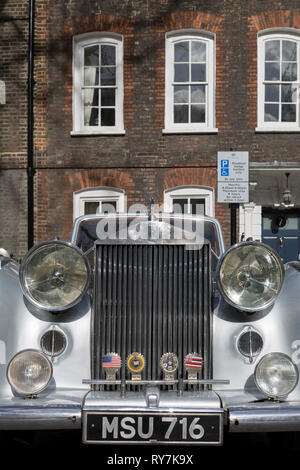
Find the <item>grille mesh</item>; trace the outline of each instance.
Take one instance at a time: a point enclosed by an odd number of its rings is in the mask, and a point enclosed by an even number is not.
[[[66,348],[67,343],[65,335],[60,331],[53,328],[44,333],[41,339],[41,348],[44,353],[52,357],[55,357],[63,353]]]

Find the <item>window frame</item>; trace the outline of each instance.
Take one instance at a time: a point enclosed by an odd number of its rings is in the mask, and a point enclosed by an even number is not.
[[[215,126],[215,88],[216,84],[215,75],[215,34],[213,33],[196,29],[191,29],[187,30],[179,30],[166,33],[165,50],[165,127],[162,132],[165,134],[172,133],[216,133],[219,131]],[[206,123],[173,123],[173,113],[174,103],[173,92],[174,48],[174,44],[177,42],[194,40],[192,39],[197,39],[206,42],[207,46],[207,77]]]
[[[300,29],[288,28],[273,28],[258,32],[257,45],[257,126],[255,130],[257,132],[300,132],[300,111],[299,107],[300,103],[299,97],[300,75]],[[265,80],[264,76],[265,64],[265,43],[269,40],[291,40],[297,43],[297,81],[287,81],[288,84],[296,84],[298,89],[296,93],[297,97],[296,108],[296,122],[284,122],[280,121],[276,122],[272,121],[264,121],[264,109],[265,101],[264,96]],[[274,84],[282,84],[283,80],[274,81]],[[283,102],[279,101],[279,106]]]
[[[215,204],[214,189],[211,187],[200,185],[184,185],[166,189],[164,192],[164,212],[172,212],[173,208],[173,199],[194,199],[196,198],[205,200],[205,209],[204,214],[213,218],[215,214]]]
[[[125,212],[126,204],[126,199],[124,190],[118,188],[101,186],[102,187],[98,187],[84,188],[73,193],[73,218],[74,220],[80,216],[84,215],[84,206],[85,202],[96,202],[103,203],[112,201],[116,202],[116,212]]]
[[[72,101],[73,123],[73,129],[70,135],[107,135],[112,134],[117,135],[121,135],[125,134],[123,113],[124,95],[123,70],[123,36],[117,33],[105,32],[93,32],[73,36],[73,86]],[[115,111],[115,126],[84,126],[84,107],[82,95],[84,64],[84,50],[87,46],[104,45],[112,45],[116,47],[116,78]]]

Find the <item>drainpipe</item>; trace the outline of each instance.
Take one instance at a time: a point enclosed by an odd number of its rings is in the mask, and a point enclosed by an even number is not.
[[[237,220],[237,208],[238,204],[236,203],[230,203],[231,221],[231,245],[233,245],[237,243],[237,232],[236,228]]]
[[[28,116],[27,127],[28,131],[27,146],[27,187],[28,231],[28,250],[34,245],[34,173],[35,175],[33,152],[33,140],[34,124],[33,107],[34,69],[34,0],[29,0],[29,24],[28,47]]]

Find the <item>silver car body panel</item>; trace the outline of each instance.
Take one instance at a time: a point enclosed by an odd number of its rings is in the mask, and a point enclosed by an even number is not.
[[[253,376],[255,368],[259,359],[269,352],[283,352],[292,358],[299,368],[300,360],[300,273],[295,267],[295,263],[285,265],[285,279],[281,292],[273,306],[263,311],[251,314],[243,313],[231,308],[218,294],[215,298],[213,344],[213,362],[214,378],[230,378],[230,390],[238,390],[251,391],[257,399],[262,399],[263,395],[256,387]],[[263,347],[260,353],[252,364],[245,361],[245,357],[239,353],[237,346],[237,339],[241,332],[246,326],[252,326],[263,337]],[[300,400],[300,383],[289,396],[288,400]],[[228,390],[229,386],[220,384],[218,390]]]
[[[42,334],[54,325],[59,325],[66,335],[67,339],[67,348],[63,355],[53,359],[53,377],[46,390],[61,389],[88,389],[87,385],[82,385],[82,378],[90,378],[90,299],[87,294],[79,304],[71,309],[66,313],[53,314],[49,312],[44,312],[32,306],[25,298],[22,293],[19,282],[17,268],[14,263],[8,263],[0,271],[0,295],[1,299],[0,316],[0,404],[2,396],[13,396],[11,389],[6,377],[6,368],[9,362],[16,353],[25,349],[41,349],[40,342]]]
[[[0,258],[0,429],[70,429],[80,427],[82,410],[121,409],[149,410],[147,392],[128,392],[122,399],[119,392],[90,392],[90,386],[81,382],[91,378],[91,346],[90,342],[91,300],[88,294],[70,311],[53,314],[49,312],[43,312],[29,304],[23,296],[18,279],[18,265],[11,260]],[[230,384],[212,384],[212,392],[186,392],[179,398],[175,392],[159,391],[159,405],[150,409],[163,410],[224,410],[225,416],[224,422],[228,424],[230,432],[277,430],[300,430],[300,383],[286,399],[279,403],[269,402],[256,387],[253,376],[256,364],[263,355],[272,352],[282,352],[290,356],[299,368],[300,360],[300,262],[285,264],[285,278],[282,290],[274,305],[265,310],[252,314],[237,311],[226,303],[218,292],[214,292],[213,307],[213,379],[229,379]],[[34,400],[26,400],[14,396],[6,377],[6,368],[12,357],[21,350],[31,348],[40,350],[40,341],[42,334],[54,325],[58,325],[67,336],[67,348],[63,355],[53,359],[53,378],[49,387]],[[253,326],[263,337],[263,349],[253,363],[249,363],[237,349],[237,339],[243,329],[248,326]],[[225,251],[220,227],[217,220],[206,218],[214,222],[220,241],[220,252]],[[79,226],[84,217],[76,220],[72,236],[73,243],[77,240]],[[99,216],[88,216],[84,218],[99,218]]]

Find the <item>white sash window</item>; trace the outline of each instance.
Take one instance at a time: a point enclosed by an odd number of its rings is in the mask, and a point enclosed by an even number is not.
[[[96,32],[75,36],[73,40],[73,134],[124,134],[123,115],[123,40],[121,35]]]
[[[166,72],[165,95],[165,126],[164,133],[181,133],[216,132],[215,125],[215,71],[214,48],[214,35],[196,30],[189,30],[184,32],[180,31],[168,33],[166,37]]]
[[[299,66],[300,42],[300,30],[270,30],[261,32],[258,38],[258,126],[257,131],[268,131],[272,132],[289,131],[299,131],[299,94],[300,72]]]
[[[85,188],[75,192],[73,196],[73,215],[74,219],[80,216],[84,215],[113,212],[124,212],[126,203],[124,190],[116,188],[104,187],[93,187],[89,188]]]

